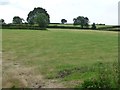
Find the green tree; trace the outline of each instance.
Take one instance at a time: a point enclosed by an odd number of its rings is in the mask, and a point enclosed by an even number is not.
[[[47,26],[49,22],[49,18],[43,13],[40,13],[36,15],[34,19],[35,20],[33,21],[39,25],[41,29],[46,29]]]
[[[20,16],[14,16],[13,19],[13,24],[22,24],[24,20],[25,19],[18,17]]]
[[[50,17],[46,10],[40,7],[36,7],[38,8],[34,8],[34,10],[29,12],[27,19],[27,22],[30,24],[35,24],[36,20],[35,22],[35,19],[38,14],[40,14],[44,13],[48,19],[48,20],[50,24]]]
[[[67,20],[66,19],[62,19],[61,22],[63,24],[67,23]]]
[[[5,20],[4,19],[0,19],[0,25],[1,25],[5,24]]]
[[[88,27],[89,25],[89,19],[87,17],[79,16],[78,17],[73,19],[74,23],[72,24],[77,25],[81,25],[81,28],[85,27],[83,26]]]
[[[79,24],[76,18],[74,18],[73,21],[74,21],[73,25],[79,25]]]
[[[94,22],[92,25],[92,29],[96,29],[96,24]]]
[[[84,26],[87,28],[89,28],[89,22],[90,22],[88,18],[89,17],[86,17],[84,18],[85,22]]]

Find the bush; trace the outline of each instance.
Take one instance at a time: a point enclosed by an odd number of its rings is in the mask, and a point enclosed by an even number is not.
[[[83,84],[82,83],[82,88],[111,88],[110,81],[107,79],[93,79],[89,80],[85,80]]]
[[[94,22],[92,25],[92,29],[96,30],[94,29],[96,29],[96,24]]]
[[[38,26],[32,26],[28,24],[15,25],[11,24],[5,24],[7,25],[2,25],[2,29],[20,29],[33,30],[41,30],[42,29],[43,31],[43,28],[42,28]]]
[[[91,78],[93,79],[86,80],[81,84],[80,88],[84,88],[82,89],[87,88],[118,88],[119,87],[118,78],[119,80],[118,69],[118,64],[115,63],[111,64],[106,64],[108,65],[101,63],[99,63],[98,66],[98,76],[95,78]]]

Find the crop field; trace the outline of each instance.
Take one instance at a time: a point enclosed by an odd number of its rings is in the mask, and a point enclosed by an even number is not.
[[[74,30],[64,29],[59,29],[37,30],[17,30],[3,29],[2,32],[2,64],[2,73],[3,71],[2,84],[3,88],[19,87],[44,88],[54,88],[67,87],[71,88],[79,86],[83,81],[94,77],[97,77],[98,72],[97,71],[99,67],[99,64],[102,63],[109,67],[110,70],[112,70],[112,63],[113,63],[117,62],[118,58],[118,32],[106,31],[82,30],[78,30],[72,29]]]

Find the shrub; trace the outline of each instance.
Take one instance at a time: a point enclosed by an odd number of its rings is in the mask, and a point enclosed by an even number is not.
[[[96,24],[94,22],[92,25],[92,29],[96,29]]]
[[[119,87],[118,78],[119,80],[118,69],[118,65],[116,63],[112,64],[106,64],[108,65],[101,63],[99,63],[98,66],[98,76],[95,78],[91,78],[93,79],[86,80],[82,83],[80,87],[84,89],[85,88],[118,88]]]
[[[83,84],[82,83],[82,88],[111,88],[110,81],[107,79],[93,79],[89,80],[85,80]]]

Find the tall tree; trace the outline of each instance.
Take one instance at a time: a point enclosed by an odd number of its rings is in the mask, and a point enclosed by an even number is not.
[[[89,25],[89,19],[87,17],[79,16],[78,17],[73,19],[74,23],[72,24],[77,25],[81,25],[81,28],[85,27],[84,26],[88,27]]]
[[[13,19],[13,24],[22,24],[23,18],[21,18],[18,16],[14,16]]]
[[[90,22],[88,18],[89,17],[85,17],[84,20],[85,20],[85,24],[84,27],[85,25],[88,29],[89,25],[89,21]]]
[[[34,8],[34,10],[29,12],[27,19],[27,22],[30,24],[35,24],[35,17],[39,14],[43,13],[47,16],[49,24],[50,22],[50,17],[46,10],[40,7],[36,7],[38,8]]]
[[[36,24],[37,23],[40,27],[42,29],[46,29],[47,26],[49,22],[49,18],[43,13],[38,13],[40,14],[37,14],[34,20]]]
[[[92,29],[96,29],[96,24],[94,22],[92,25]]]
[[[0,19],[0,24],[5,24],[5,20],[4,19]]]
[[[63,24],[67,23],[67,20],[66,19],[62,19],[61,22]]]

